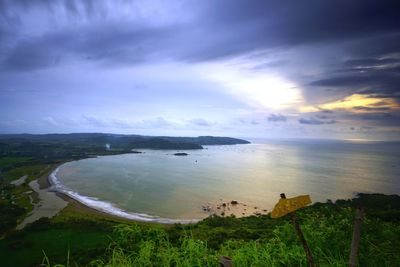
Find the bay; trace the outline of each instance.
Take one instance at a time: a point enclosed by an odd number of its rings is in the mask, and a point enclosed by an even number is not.
[[[255,140],[252,144],[225,146],[207,146],[202,150],[193,150],[185,151],[189,156],[174,156],[177,151],[163,150],[142,150],[142,154],[127,154],[86,159],[63,164],[56,173],[57,184],[56,189],[70,195],[79,200],[90,199],[86,204],[90,205],[97,201],[111,204],[101,210],[112,213],[113,209],[121,211],[118,215],[135,214],[142,218],[194,219],[201,219],[213,212],[217,213],[223,210],[226,215],[247,216],[257,212],[270,211],[279,198],[279,194],[283,192],[289,197],[308,193],[314,202],[353,197],[357,192],[396,194],[400,194],[400,142],[339,141],[335,140]],[[222,203],[228,204],[233,200],[238,201],[240,205],[230,205],[222,208]]]

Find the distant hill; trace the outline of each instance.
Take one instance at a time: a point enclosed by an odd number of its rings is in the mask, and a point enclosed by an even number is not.
[[[127,135],[100,133],[74,133],[70,134],[45,134],[41,135],[25,134],[6,134],[0,135],[0,157],[5,156],[33,156],[36,158],[47,158],[51,161],[58,159],[62,160],[87,157],[93,155],[128,153],[134,149],[166,149],[177,150],[202,149],[204,145],[223,145],[246,144],[251,143],[245,140],[235,138],[225,137],[202,136],[196,137],[179,137],[157,136]]]
[[[200,137],[162,137],[160,138],[174,142],[180,142],[191,143],[201,145],[225,145],[244,144],[248,144],[251,142],[244,140],[235,138],[227,137],[202,136],[198,136]]]
[[[179,137],[157,136],[131,135],[112,134],[104,133],[72,133],[70,134],[0,134],[0,144],[9,143],[31,142],[35,143],[44,141],[48,142],[79,143],[84,143],[101,144],[108,143],[118,145],[127,145],[125,144],[133,145],[144,148],[152,148],[167,147],[168,145],[185,144],[190,144],[193,146],[183,145],[189,149],[199,149],[201,145],[223,145],[246,144],[251,142],[241,139],[226,137],[203,136],[195,137]]]

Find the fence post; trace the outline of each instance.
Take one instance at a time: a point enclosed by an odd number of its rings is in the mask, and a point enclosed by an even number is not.
[[[361,231],[361,226],[364,215],[364,210],[361,206],[356,209],[355,216],[354,227],[351,245],[351,248],[349,262],[349,267],[356,267],[357,265],[357,259],[360,241]]]
[[[308,265],[310,267],[315,267],[315,263],[310,249],[305,238],[303,233],[298,222],[295,212],[294,211],[291,215],[292,222],[294,226],[296,233],[303,246],[303,248],[306,254]],[[282,193],[280,194],[281,198],[287,199],[284,193]]]

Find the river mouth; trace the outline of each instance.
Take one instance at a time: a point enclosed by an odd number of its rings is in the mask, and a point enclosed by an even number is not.
[[[328,199],[351,198],[358,192],[380,192],[390,194],[400,191],[399,181],[395,178],[399,176],[399,168],[385,168],[396,163],[399,155],[387,154],[387,149],[376,146],[342,143],[328,143],[320,145],[298,143],[277,143],[224,146],[210,146],[203,150],[186,151],[187,156],[180,157],[173,154],[180,151],[144,150],[139,154],[131,154],[104,156],[65,163],[55,170],[49,177],[53,189],[62,193],[94,209],[117,216],[138,221],[168,223],[186,223],[195,222],[213,214],[223,215],[248,216],[256,214],[265,214],[271,211],[283,191],[289,197],[299,195],[309,194],[314,202]]]

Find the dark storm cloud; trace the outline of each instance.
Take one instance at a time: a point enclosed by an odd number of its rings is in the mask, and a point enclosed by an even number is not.
[[[340,122],[355,123],[358,125],[364,125],[366,124],[370,126],[373,125],[379,127],[385,126],[392,127],[397,127],[400,123],[400,114],[399,110],[392,110],[385,108],[380,108],[374,109],[363,107],[356,107],[352,109],[358,112],[356,113],[344,110],[335,112],[335,118],[329,117],[325,117],[323,120],[322,117],[318,115],[309,114],[311,119],[315,118],[322,121],[335,121],[336,123]],[[307,124],[308,120],[303,120],[303,123]],[[315,125],[316,124],[323,124],[316,121]]]
[[[384,121],[391,124],[393,123],[397,123],[397,125],[400,121],[400,114],[392,112],[381,112],[377,113],[365,113],[357,114],[359,113],[353,114],[348,114],[347,117],[359,120],[364,120],[384,122]]]
[[[338,76],[323,79],[312,82],[311,85],[330,87],[345,87],[362,88],[369,87],[366,89],[358,90],[359,92],[370,93],[375,93],[374,87],[379,87],[378,92],[383,89],[389,93],[398,91],[398,85],[400,81],[400,76],[396,73],[394,73],[389,70],[387,72],[383,71],[379,71],[379,73],[375,71],[365,71],[362,73],[357,73]]]
[[[71,59],[71,57],[82,60],[104,62],[108,64],[135,64],[149,60],[151,56],[161,50],[156,49],[161,38],[166,42],[168,38],[166,35],[169,29],[135,28],[125,29],[119,25],[107,25],[107,27],[93,28],[84,28],[79,32],[69,30],[62,33],[52,33],[36,38],[28,38],[19,42],[14,48],[10,49],[8,55],[4,58],[3,65],[4,68],[14,70],[29,70],[50,67]]]
[[[91,1],[0,1],[2,28],[19,27],[18,23],[30,9],[39,8],[45,13],[56,14],[59,9],[65,10],[71,22],[82,19],[90,22],[58,32],[50,30],[33,39],[26,40],[27,33],[22,32],[13,47],[8,47],[6,55],[2,61],[3,68],[17,70],[30,70],[36,68],[50,67],[61,62],[58,58],[60,54],[77,56],[81,59],[104,61],[126,64],[134,64],[152,59],[152,56],[188,61],[208,61],[285,46],[307,45],[322,43],[334,43],[343,41],[376,36],[399,32],[398,1],[314,1],[289,3],[270,1],[246,1],[211,1],[193,2],[186,11],[194,14],[191,20],[167,26],[148,26],[152,23],[142,22],[112,21],[106,20],[108,13],[107,4]],[[31,57],[31,62],[21,65]],[[118,9],[118,3],[124,1],[117,1],[115,5]]]
[[[199,50],[194,49],[190,55],[193,60],[208,60],[216,58],[233,56],[251,51],[271,49],[278,47],[291,47],[301,45],[312,45],[335,43],[346,41],[377,37],[398,32],[400,25],[397,15],[397,11],[399,4],[395,1],[380,2],[376,1],[317,1],[299,2],[288,4],[283,2],[263,1],[221,1],[205,6],[202,17],[207,18],[198,25],[208,40]],[[220,33],[216,36],[211,33],[216,32]],[[363,46],[367,45],[362,41]]]
[[[348,69],[349,68],[340,68],[340,74],[332,72],[329,77],[313,81],[310,85],[314,86],[329,87],[338,89],[342,88],[345,90],[352,87],[353,93],[374,94],[375,97],[389,97],[400,98],[400,66],[397,58],[376,59],[367,58],[363,59],[359,59],[351,61],[350,64],[357,64],[357,67]],[[349,62],[348,61],[343,63],[348,66]]]
[[[0,1],[2,9],[0,13],[0,36],[3,40],[0,44],[0,60],[2,68],[8,70],[20,70],[24,71],[51,67],[74,60],[96,61],[108,64],[135,64],[148,60],[153,54],[157,54],[169,40],[169,36],[173,36],[179,29],[179,27],[172,28],[166,27],[154,27],[147,24],[133,23],[128,23],[124,20],[106,19],[108,10],[106,4],[92,1]],[[36,20],[44,19],[39,16],[50,17],[66,13],[66,20],[71,22],[64,25],[55,30],[49,25],[49,29],[44,29],[39,34],[35,30],[33,35],[29,30],[30,24],[27,30],[22,27],[20,22],[29,11],[39,9],[41,13]]]
[[[352,108],[353,110],[362,111],[370,111],[368,112],[374,111],[378,112],[385,111],[389,111],[392,109],[388,107],[367,107],[361,106],[357,106]]]
[[[389,33],[383,32],[380,34],[373,35],[366,38],[354,39],[348,47],[349,51],[354,58],[374,58],[379,57],[383,55],[389,55],[399,53],[400,34],[399,26],[398,28]]]
[[[399,6],[396,1],[312,1],[291,3],[257,0],[259,1],[217,1],[217,8],[213,5],[208,5],[206,10],[212,24],[222,24],[226,27],[231,27],[232,29],[251,28],[259,30],[256,34],[264,33],[264,35],[260,35],[252,40],[256,39],[264,41],[274,39],[281,44],[297,44],[318,41],[334,40],[352,38],[359,36],[366,36],[376,33],[389,32],[393,30],[397,31],[400,23],[397,18],[398,14],[397,10]]]
[[[62,53],[57,51],[47,43],[43,45],[42,44],[29,41],[24,42],[20,42],[10,53],[4,60],[3,63],[6,68],[12,70],[29,70],[50,67],[59,63]]]
[[[82,16],[92,16],[96,13],[101,13],[99,14],[105,15],[106,12],[105,5],[102,4],[95,0],[60,0],[56,1],[50,0],[0,0],[0,15],[6,17],[10,17],[19,18],[19,17],[15,10],[21,10],[26,11],[29,9],[37,7],[42,8],[49,12],[53,12],[56,8],[63,8],[67,11],[69,15]]]
[[[342,63],[347,66],[353,67],[353,70],[367,69],[370,68],[382,66],[382,65],[393,64],[399,65],[400,63],[400,59],[398,58],[365,58],[361,59],[356,59],[346,60]]]
[[[400,113],[398,112],[375,112],[377,113],[352,114],[348,114],[346,118],[357,121],[361,121],[367,123],[369,124],[367,125],[372,125],[381,127],[385,126],[390,127],[398,127],[400,124]]]

